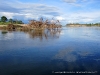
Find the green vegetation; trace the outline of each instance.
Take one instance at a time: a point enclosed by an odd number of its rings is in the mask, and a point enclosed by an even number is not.
[[[6,16],[2,16],[0,20],[0,25],[4,25],[13,24],[22,24],[24,23],[20,20],[9,19],[8,20]]]
[[[7,20],[8,19],[4,16],[1,17],[1,22],[6,22]]]
[[[66,24],[66,26],[81,26],[79,27],[84,26],[100,26],[100,23],[92,23],[86,24],[88,23],[84,24],[74,23],[68,23],[70,24]]]
[[[2,31],[2,35],[3,34],[9,33],[6,31]]]

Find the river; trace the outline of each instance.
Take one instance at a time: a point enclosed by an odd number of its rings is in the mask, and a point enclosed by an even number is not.
[[[77,74],[77,73],[93,74],[99,74],[100,70],[100,27],[63,27],[62,29],[56,30],[42,30],[36,31],[38,30],[30,31],[8,31],[8,33],[3,33],[1,29],[0,32],[0,75],[48,75],[61,74],[65,73],[67,74],[72,73]]]

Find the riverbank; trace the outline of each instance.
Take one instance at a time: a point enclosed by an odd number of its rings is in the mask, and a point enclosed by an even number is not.
[[[14,29],[18,30],[22,30],[25,26],[26,28],[27,24],[13,24],[15,25],[11,24],[7,24],[9,25],[0,25],[0,29],[3,30],[16,30]]]
[[[15,24],[13,25],[25,26],[28,24]],[[0,25],[0,27],[7,26],[9,25]]]
[[[92,26],[100,27],[100,25],[95,25],[83,24],[68,24],[65,26],[70,27],[94,27]]]

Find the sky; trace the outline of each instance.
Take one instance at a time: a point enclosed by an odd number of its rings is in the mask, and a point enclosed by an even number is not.
[[[48,18],[46,19],[51,19],[53,18],[58,20],[62,23],[60,24],[66,25],[68,23],[97,23],[99,22],[100,24],[100,0],[0,0],[0,17],[2,16],[6,16],[9,20],[10,18],[15,19],[21,20],[25,23],[28,23],[28,21],[34,19],[38,20],[41,17]]]

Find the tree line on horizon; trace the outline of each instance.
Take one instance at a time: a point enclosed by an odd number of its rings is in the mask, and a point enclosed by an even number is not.
[[[0,20],[0,25],[4,25],[11,24],[24,24],[21,20],[13,19],[10,18],[9,20],[6,16],[2,16]]]
[[[85,24],[77,23],[69,23],[67,24],[66,25],[66,26],[75,25],[81,25],[92,26],[100,26],[100,23],[85,23],[87,24],[83,23]]]

